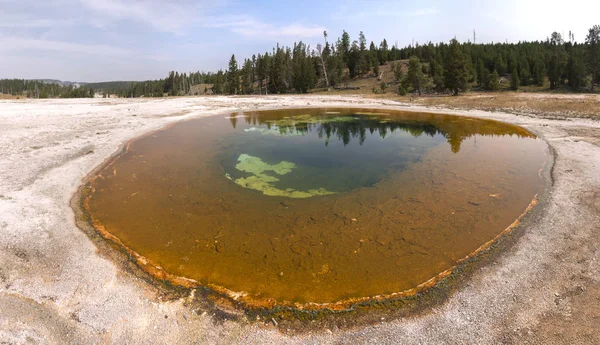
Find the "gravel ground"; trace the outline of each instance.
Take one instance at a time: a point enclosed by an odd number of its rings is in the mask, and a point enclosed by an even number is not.
[[[600,343],[600,257],[600,122],[583,119],[552,120],[541,117],[479,111],[446,112],[506,121],[529,128],[548,142],[555,152],[552,182],[534,216],[529,217],[516,244],[491,264],[478,269],[464,286],[445,303],[422,315],[347,329],[325,329],[290,335],[270,324],[216,320],[211,313],[190,309],[183,299],[163,301],[158,290],[135,275],[125,272],[98,249],[76,225],[70,200],[85,176],[131,138],[179,120],[236,110],[296,106],[358,106],[418,110],[426,109],[390,101],[337,96],[274,96],[270,97],[219,97],[152,99],[0,100],[0,344],[269,344],[273,343],[306,344],[583,344]]]

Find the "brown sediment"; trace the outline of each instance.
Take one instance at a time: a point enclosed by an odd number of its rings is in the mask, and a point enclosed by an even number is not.
[[[101,172],[108,168],[116,175],[116,169],[114,165],[118,157],[129,152],[133,139],[126,144],[121,152],[107,161],[104,165],[95,170],[99,173],[88,178],[86,184],[89,188],[89,192],[81,195],[83,209],[94,229],[104,238],[116,244],[126,252],[141,269],[156,279],[168,282],[173,285],[188,288],[206,287],[218,295],[225,297],[240,307],[251,310],[263,310],[278,307],[304,311],[317,311],[321,310],[340,311],[349,310],[358,305],[364,305],[391,300],[400,300],[417,296],[435,286],[453,273],[455,269],[463,264],[467,260],[476,258],[478,254],[485,251],[499,239],[509,233],[519,224],[522,217],[530,211],[537,203],[537,194],[532,200],[521,215],[510,225],[492,239],[486,242],[464,257],[456,260],[455,264],[415,287],[394,293],[344,299],[338,301],[321,303],[311,302],[306,303],[283,301],[272,298],[258,298],[247,292],[236,292],[219,285],[210,283],[202,284],[196,280],[172,274],[149,259],[125,245],[119,238],[107,230],[103,224],[93,216],[90,206],[90,199],[96,191],[93,186],[93,182],[97,179],[103,179]]]
[[[513,229],[520,225],[522,218],[526,215],[538,204],[537,193],[525,210],[516,220],[493,239],[483,244],[473,252],[458,260],[456,264],[413,288],[395,293],[359,298],[353,298],[331,303],[291,303],[286,301],[280,302],[271,298],[257,299],[245,292],[236,292],[221,286],[213,284],[205,285],[211,290],[240,304],[243,308],[252,309],[270,309],[276,307],[289,307],[303,311],[317,311],[322,310],[339,311],[350,310],[354,305],[391,300],[397,300],[415,296],[435,286],[453,273],[455,269],[470,259],[475,259],[481,253],[486,251],[498,240],[511,233]],[[146,258],[124,245],[121,240],[106,230],[104,226],[94,219],[89,210],[89,199],[94,190],[83,196],[83,210],[90,220],[90,224],[103,238],[116,244],[128,254],[142,270],[154,278],[163,281],[167,281],[173,285],[191,289],[205,286],[195,280],[170,274],[161,267],[154,264]]]

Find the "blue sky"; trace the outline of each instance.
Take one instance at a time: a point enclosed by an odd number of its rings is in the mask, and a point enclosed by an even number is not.
[[[590,26],[600,23],[600,0],[557,1],[553,0],[407,1],[372,0],[318,1],[309,0],[295,1],[257,0],[253,1],[219,0],[204,1],[200,0],[127,0],[0,0],[0,78],[50,78],[77,81],[137,80],[163,78],[169,70],[190,71],[202,70],[211,71],[225,67],[232,52],[240,60],[255,53],[269,51],[277,43],[289,46],[300,39],[314,47],[323,40],[323,31],[327,30],[330,41],[339,37],[345,28],[355,40],[362,29],[368,41],[379,43],[385,37],[390,45],[397,43],[402,47],[414,41],[419,43],[447,41],[454,37],[462,41],[471,39],[475,28],[478,42],[532,40],[543,40],[555,30],[567,37],[570,29],[578,42],[583,41]]]

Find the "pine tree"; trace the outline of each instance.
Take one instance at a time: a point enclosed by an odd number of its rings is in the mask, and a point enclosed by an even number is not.
[[[385,92],[388,86],[385,82],[381,82],[380,87],[382,91],[382,93],[386,93]]]
[[[456,39],[452,39],[450,43],[448,53],[445,60],[445,67],[444,71],[445,79],[445,87],[453,91],[454,95],[458,95],[460,91],[466,91],[468,88],[468,83],[469,75],[466,64],[460,45]]]
[[[592,76],[592,92],[594,89],[594,83],[600,83],[600,25],[594,25],[590,30],[586,38],[587,50],[586,52],[587,62],[589,72]]]
[[[265,55],[258,55],[257,60],[256,74],[259,82],[259,90],[260,94],[267,93],[268,77],[269,75],[271,59],[268,53],[263,54]]]
[[[426,74],[423,71],[422,65],[417,57],[414,56],[410,58],[408,72],[406,77],[407,81],[414,90],[420,95],[422,94],[422,90],[430,87],[432,83],[430,77]]]
[[[341,83],[344,76],[344,71],[345,67],[344,62],[341,57],[331,55],[329,58],[327,64],[328,67],[327,71],[330,83],[331,86],[335,86]]]
[[[498,75],[502,75],[506,74],[507,70],[507,64],[503,57],[500,55],[498,55],[495,60],[494,65],[494,69],[500,74]]]
[[[531,71],[528,60],[527,59],[525,55],[523,55],[519,63],[519,65],[518,72],[520,77],[520,81],[523,86],[525,86],[529,85],[529,81],[531,78]]]
[[[382,64],[390,60],[389,59],[388,45],[387,41],[385,39],[381,42],[379,52],[379,60]]]
[[[250,59],[246,59],[244,62],[241,72],[241,90],[243,94],[249,94],[253,93],[253,67],[252,62]]]
[[[341,40],[338,40],[337,48],[338,52],[342,58],[346,66],[348,66],[350,57],[350,37],[348,33],[344,30],[342,35]]]
[[[584,81],[586,72],[586,69],[581,50],[571,49],[567,66],[568,83],[572,91],[581,91],[584,85]]]
[[[499,88],[500,87],[499,76],[498,72],[495,70],[494,70],[491,76],[491,78],[489,82],[489,86],[488,89],[492,91],[497,91]]]
[[[517,90],[519,89],[520,85],[519,75],[517,70],[516,66],[515,66],[512,73],[511,82],[511,89],[516,91]]]
[[[548,77],[550,81],[550,89],[554,90],[560,88],[563,78],[564,71],[566,66],[566,59],[564,49],[564,42],[560,34],[554,31],[551,36],[550,44],[552,48],[552,53],[548,62]]]
[[[478,62],[478,67],[477,71],[478,75],[478,83],[479,87],[484,89],[487,90],[489,85],[489,71],[485,66],[483,62],[484,61],[480,59]]]
[[[366,48],[366,39],[363,32],[361,31],[360,30],[359,39],[359,45],[358,70],[358,74],[362,76],[363,75],[369,72],[370,68],[369,59],[369,53]]]
[[[534,83],[539,86],[543,86],[544,85],[545,77],[546,77],[545,72],[545,68],[543,60],[539,58],[534,62],[533,75]]]
[[[292,64],[293,62],[293,88],[300,93],[307,93],[310,88],[314,87],[316,76],[315,69],[310,56],[308,53],[308,49],[306,45],[301,42],[294,46]]]
[[[366,39],[364,34],[363,31],[360,31],[359,36],[359,48],[361,53],[366,51]]]
[[[216,74],[215,80],[214,80],[212,89],[214,94],[223,94],[225,89],[224,84],[224,73],[221,69]]]
[[[407,91],[405,87],[401,84],[399,84],[397,90],[397,94],[401,96],[406,96],[408,92]]]
[[[283,48],[278,45],[272,56],[269,74],[269,83],[268,87],[270,92],[279,94],[287,91],[287,69],[286,52]]]
[[[444,92],[445,88],[444,81],[444,77],[442,64],[440,63],[435,59],[433,59],[430,63],[430,67],[431,71],[432,81],[434,85],[435,90],[440,93]]]
[[[235,55],[232,55],[230,60],[229,63],[229,67],[227,71],[227,92],[232,95],[238,94],[237,93],[239,89],[238,68],[238,67]]]
[[[374,42],[371,41],[369,50],[370,62],[371,62],[373,66],[381,64],[380,63],[378,55],[378,51],[374,43]]]
[[[402,68],[402,64],[399,62],[397,62],[392,65],[393,67],[394,76],[396,81],[402,81],[404,74]]]
[[[357,41],[354,41],[350,50],[349,57],[347,65],[349,72],[350,79],[351,78],[353,78],[360,74],[359,66],[360,54],[360,50]]]

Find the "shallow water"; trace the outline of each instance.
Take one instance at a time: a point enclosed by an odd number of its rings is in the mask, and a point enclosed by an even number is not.
[[[250,294],[255,299],[272,298],[281,301],[322,303],[397,292],[412,288],[450,267],[504,230],[523,212],[542,185],[539,173],[547,158],[546,145],[524,129],[499,122],[454,116],[374,110],[340,109],[304,109],[231,114],[182,122],[132,142],[127,151],[108,164],[90,184],[95,190],[89,201],[89,214],[130,248],[172,274]]]

